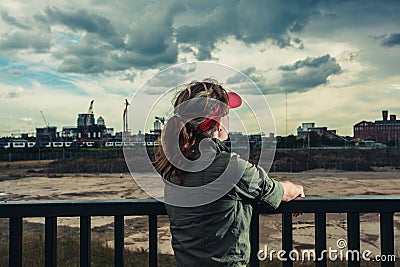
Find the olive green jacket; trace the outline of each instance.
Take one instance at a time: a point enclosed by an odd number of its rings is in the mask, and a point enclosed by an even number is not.
[[[284,191],[282,185],[277,181],[267,176],[266,172],[260,167],[254,165],[240,158],[237,154],[231,153],[228,148],[217,139],[212,139],[215,143],[216,157],[210,166],[200,172],[185,172],[183,176],[183,186],[192,187],[205,185],[217,179],[224,171],[229,161],[234,161],[237,165],[243,167],[243,175],[228,193],[217,200],[207,204],[195,207],[179,207],[166,204],[166,208],[170,219],[170,228],[172,236],[172,245],[178,267],[192,267],[205,266],[209,267],[220,266],[245,266],[250,260],[250,246],[249,235],[252,212],[252,205],[258,203],[264,203],[275,209],[280,205]]]

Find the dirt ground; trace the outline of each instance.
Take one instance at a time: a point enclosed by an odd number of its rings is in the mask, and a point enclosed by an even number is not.
[[[54,175],[50,177],[25,171],[41,167],[42,162],[19,163],[21,165],[6,166],[0,163],[0,201],[44,200],[113,199],[132,199],[149,197],[136,183],[129,173],[117,174]],[[270,176],[282,181],[287,180],[303,185],[307,196],[342,196],[365,195],[400,195],[400,171],[385,169],[381,169],[374,172],[344,172],[317,170],[298,173],[270,173]],[[148,249],[148,232],[147,217],[135,216],[125,218],[125,247],[133,249]],[[263,215],[260,220],[260,249],[267,245],[269,249],[281,250],[281,215]],[[369,249],[375,254],[379,254],[380,250],[379,227],[379,214],[362,214],[360,219],[361,223],[361,250]],[[311,249],[314,245],[314,214],[305,214],[293,220],[293,228],[294,246],[298,249]],[[347,237],[346,228],[346,214],[327,214],[327,230],[328,246],[335,248],[338,239]],[[113,247],[113,217],[92,216],[92,237],[103,241],[109,246]],[[170,242],[169,222],[167,216],[159,216],[158,223],[159,245],[159,253],[172,253]],[[78,232],[79,226],[79,218],[58,218],[59,235],[66,234],[72,231]],[[24,218],[24,232],[39,232],[43,231],[44,218]],[[400,214],[396,213],[395,218],[395,250],[398,254],[400,250]],[[0,219],[0,237],[8,234],[8,219]],[[133,174],[138,179],[148,177],[147,173]]]

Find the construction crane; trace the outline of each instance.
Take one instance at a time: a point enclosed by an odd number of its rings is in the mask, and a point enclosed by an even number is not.
[[[86,141],[89,137],[89,129],[91,118],[92,113],[93,115],[93,106],[94,100],[91,100],[90,105],[88,109],[88,111],[86,115],[85,116],[84,128],[83,135],[83,140]]]
[[[123,137],[126,138],[128,137],[129,128],[128,127],[128,106],[130,105],[127,99],[125,99],[125,108],[123,112]]]
[[[91,100],[90,105],[88,109],[87,115],[88,114],[86,117],[86,121],[85,123],[86,125],[84,126],[89,127],[90,121],[90,116],[91,118],[90,114],[93,114],[93,106],[94,100]]]
[[[88,110],[88,114],[93,114],[93,106],[94,100],[91,100],[90,105]]]
[[[41,114],[44,122],[45,122],[45,135],[47,135],[49,139],[50,143],[52,141],[52,137],[50,133],[50,129],[49,124],[43,112],[44,111],[40,111]]]
[[[40,111],[40,112],[45,123],[45,126],[48,127],[49,127],[49,123],[47,121],[43,112],[44,111]]]

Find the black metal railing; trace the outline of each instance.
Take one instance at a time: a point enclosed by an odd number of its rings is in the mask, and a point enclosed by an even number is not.
[[[56,266],[57,250],[57,217],[80,217],[80,266],[90,266],[91,258],[91,216],[114,216],[114,248],[115,266],[123,266],[124,252],[124,216],[141,215],[147,215],[149,220],[149,266],[157,266],[157,216],[167,214],[163,203],[153,199],[133,200],[63,201],[30,201],[0,202],[0,218],[9,218],[9,266],[15,267],[22,266],[22,241],[23,233],[22,226],[24,217],[45,217],[45,266]],[[400,197],[384,196],[361,197],[308,197],[283,204],[276,210],[272,211],[261,205],[254,207],[251,232],[251,242],[252,246],[250,267],[259,266],[258,252],[259,236],[259,214],[265,214],[278,213],[282,214],[282,250],[289,251],[293,250],[292,213],[315,213],[315,255],[324,255],[322,260],[316,262],[316,266],[327,266],[327,255],[321,252],[327,249],[326,220],[326,213],[347,213],[347,231],[348,249],[360,251],[360,213],[380,213],[381,255],[395,255],[394,246],[394,213],[400,211]],[[381,262],[381,266],[395,266],[394,260]],[[360,266],[360,260],[348,261],[348,266]],[[289,260],[281,263],[285,266],[292,266],[293,262]]]

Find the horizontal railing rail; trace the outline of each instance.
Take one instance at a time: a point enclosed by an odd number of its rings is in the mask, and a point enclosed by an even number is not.
[[[0,218],[9,218],[9,266],[17,267],[22,265],[22,239],[23,233],[22,226],[24,217],[45,217],[45,266],[56,266],[57,250],[57,217],[80,217],[80,266],[90,266],[91,258],[91,216],[114,216],[114,254],[115,266],[123,266],[124,252],[124,216],[147,215],[149,219],[149,266],[157,266],[157,215],[167,215],[164,204],[158,200],[152,199],[132,199],[128,200],[78,200],[30,201],[0,201]],[[348,249],[360,251],[360,213],[380,213],[381,255],[395,255],[394,246],[394,212],[400,212],[400,196],[350,196],[348,197],[308,197],[282,204],[278,209],[272,210],[263,205],[254,205],[251,227],[251,242],[252,246],[250,266],[259,266],[258,252],[259,236],[259,214],[282,213],[282,249],[290,252],[293,248],[292,213],[313,213],[315,217],[315,255],[325,255],[321,260],[315,262],[317,266],[327,266],[327,255],[322,252],[327,249],[326,220],[326,213],[347,213],[347,231]],[[382,261],[381,266],[396,266],[394,261]],[[348,261],[348,266],[360,266],[360,260]],[[281,263],[285,266],[292,266],[293,262],[289,260]]]

